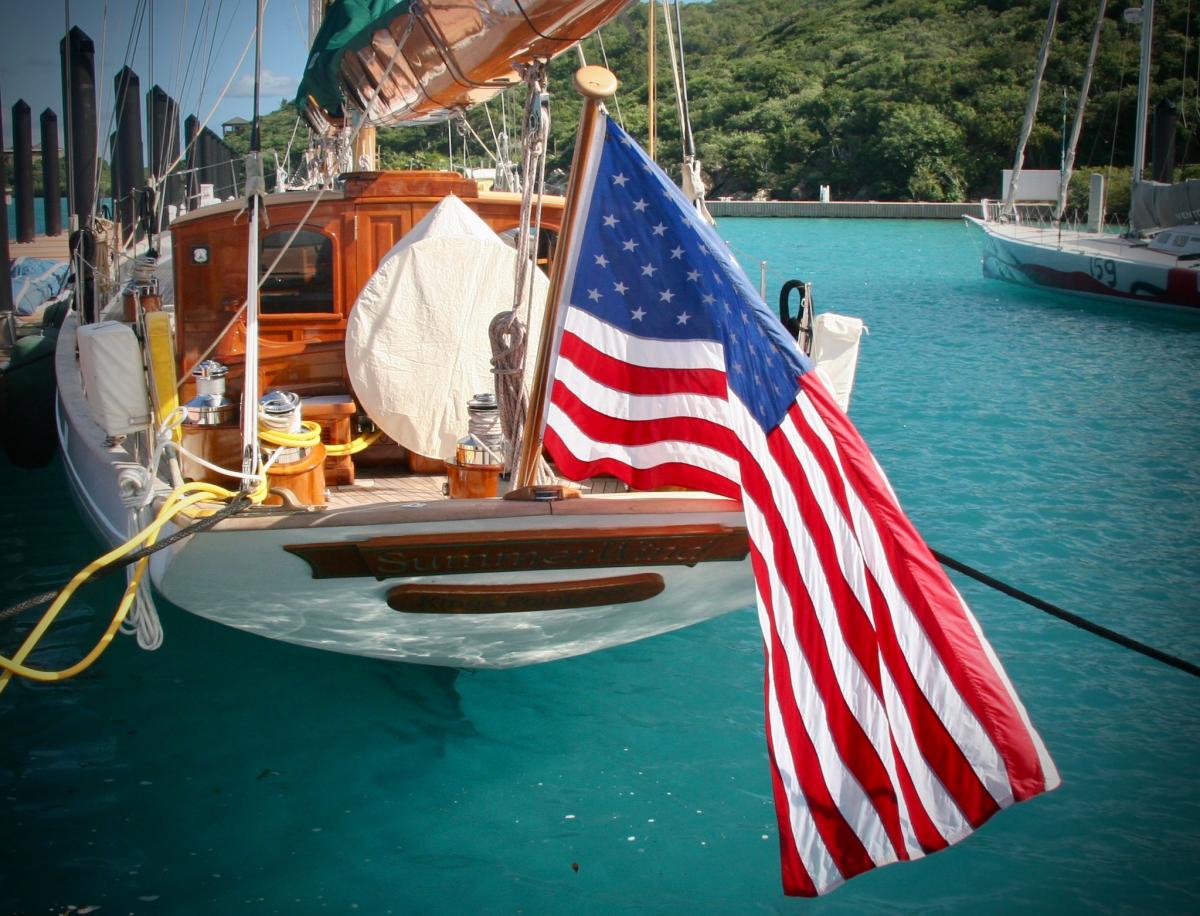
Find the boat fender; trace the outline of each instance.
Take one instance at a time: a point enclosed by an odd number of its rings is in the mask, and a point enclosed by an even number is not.
[[[78,332],[79,364],[84,383],[86,400],[97,423],[109,437],[116,437],[142,431],[151,426],[152,416],[140,344],[133,330],[122,322],[104,321],[81,327]]]
[[[178,408],[179,404],[170,316],[163,311],[146,311],[144,320],[152,399],[155,409],[157,425],[162,426]],[[174,439],[179,442],[180,432],[177,426],[171,434]]]

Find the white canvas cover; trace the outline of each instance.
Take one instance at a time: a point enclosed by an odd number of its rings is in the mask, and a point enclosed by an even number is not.
[[[357,299],[348,323],[345,341],[347,372],[356,397],[368,416],[397,443],[421,455],[436,458],[452,457],[456,441],[467,433],[467,402],[474,394],[494,391],[488,328],[494,316],[511,308],[518,254],[456,196],[445,198],[386,254]],[[534,270],[533,316],[522,307],[521,316],[529,328],[527,367],[531,373],[548,286],[544,273]]]
[[[1137,183],[1132,190],[1131,221],[1134,228],[1140,231],[1147,231],[1161,227],[1172,227],[1200,222],[1200,179],[1191,179],[1171,184],[1145,181]]]
[[[813,323],[813,336],[812,355],[818,374],[843,411],[847,411],[856,371],[861,336],[866,329],[861,319],[826,312],[816,316]]]
[[[1045,170],[1023,169],[1018,180],[1016,202],[1056,201],[1058,197],[1061,174],[1058,170]],[[1012,176],[1012,169],[1003,169],[1002,176],[1001,199],[1007,200]]]

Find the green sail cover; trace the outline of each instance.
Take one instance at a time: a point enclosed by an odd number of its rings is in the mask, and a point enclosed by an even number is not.
[[[407,12],[410,0],[339,0],[330,6],[312,45],[295,101],[301,111],[310,95],[328,114],[342,116],[342,100],[338,85],[338,71],[343,54],[348,50],[356,50],[367,44],[372,34],[397,15]]]

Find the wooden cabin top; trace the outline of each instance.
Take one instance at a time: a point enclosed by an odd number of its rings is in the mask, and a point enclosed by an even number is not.
[[[360,172],[343,175],[343,189],[320,192],[289,192],[267,195],[260,225],[260,276],[279,261],[260,291],[260,338],[261,390],[284,386],[304,396],[347,391],[343,348],[346,323],[355,300],[385,254],[447,195],[455,194],[499,234],[519,227],[520,194],[481,191],[475,183],[452,172],[413,171],[409,172]],[[231,201],[187,213],[172,223],[177,361],[179,373],[189,372],[240,308],[245,298],[248,232],[242,201]],[[243,319],[224,335],[211,355],[230,367],[230,389],[239,390],[245,347],[245,324]],[[545,236],[538,260],[547,271],[562,222],[564,200],[558,196],[543,199],[542,225]],[[295,241],[283,251],[294,231]]]

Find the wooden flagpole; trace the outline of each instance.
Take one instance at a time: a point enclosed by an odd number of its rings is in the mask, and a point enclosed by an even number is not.
[[[514,476],[514,488],[505,498],[518,499],[538,498],[532,491],[539,457],[542,450],[550,367],[557,335],[559,306],[565,284],[567,267],[580,241],[579,215],[583,206],[581,182],[599,151],[599,145],[590,142],[604,100],[613,96],[619,86],[616,77],[605,68],[593,65],[580,68],[574,76],[575,89],[585,98],[579,126],[567,191],[562,234],[551,272],[550,285],[531,390],[531,400],[522,438],[519,460]]]

